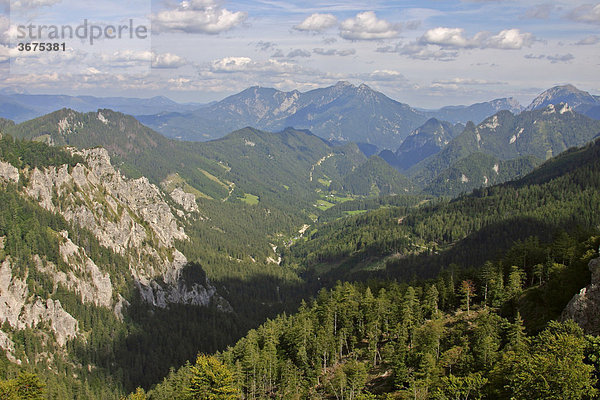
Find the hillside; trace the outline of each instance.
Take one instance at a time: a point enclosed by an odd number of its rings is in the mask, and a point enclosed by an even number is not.
[[[423,190],[423,192],[429,194],[437,196],[447,196],[456,197],[462,193],[469,193],[475,189],[486,187],[512,180],[525,175],[530,172],[543,161],[533,156],[528,156],[510,160],[501,160],[491,155],[483,153],[473,153],[466,157],[461,159],[453,164],[447,169],[443,171],[429,184]]]
[[[405,170],[416,164],[424,159],[437,153],[447,145],[453,139],[463,131],[464,126],[460,124],[455,125],[432,118],[424,124],[412,132],[402,143],[393,155],[389,155],[385,157],[381,155],[390,164],[397,167],[401,170]]]
[[[355,195],[370,196],[374,196],[396,194],[409,194],[414,192],[416,188],[414,184],[407,178],[388,165],[384,160],[377,156],[371,156],[369,160],[356,168],[345,176],[341,183],[343,190]]]
[[[510,252],[502,259],[488,261],[480,272],[450,270],[429,281],[412,281],[410,285],[391,282],[372,282],[368,284],[338,283],[332,290],[322,290],[310,304],[304,302],[295,315],[283,315],[260,326],[221,354],[210,356],[199,354],[196,363],[174,371],[147,394],[150,399],[184,399],[188,392],[213,393],[230,393],[231,398],[252,398],[263,399],[275,397],[304,399],[325,398],[373,399],[378,398],[430,398],[453,399],[513,399],[524,394],[535,399],[577,399],[595,396],[599,371],[597,337],[584,335],[584,331],[571,321],[561,322],[551,320],[577,290],[590,279],[585,267],[599,260],[596,251],[600,238],[579,239],[568,235],[546,246],[521,248],[515,246],[514,253],[536,250],[547,258],[533,281],[521,267],[503,263],[511,260]],[[543,325],[528,331],[527,326],[537,316],[529,314],[532,306],[538,314],[551,310],[551,315],[543,315]],[[564,261],[564,252],[573,252],[572,261]]]
[[[412,167],[408,174],[418,183],[425,185],[429,183],[444,170],[459,160],[472,154],[479,152],[489,154],[502,160],[509,160],[527,156],[533,156],[540,159],[545,160],[564,151],[570,147],[583,145],[597,136],[600,132],[600,122],[591,119],[575,112],[567,104],[550,105],[543,109],[524,112],[516,116],[507,111],[503,111],[487,119],[478,125],[468,123],[465,130],[438,153],[420,162]]]
[[[516,181],[479,190],[450,202],[440,201],[411,208],[393,207],[372,211],[316,226],[311,236],[291,247],[285,262],[301,265],[317,273],[328,272],[321,280],[353,279],[377,276],[389,278],[408,279],[414,274],[418,276],[435,276],[442,266],[454,263],[467,267],[478,266],[492,255],[507,249],[516,241],[535,235],[541,240],[548,240],[558,231],[572,229],[594,230],[600,221],[596,208],[585,206],[598,202],[599,185],[597,171],[600,166],[600,142],[596,142],[581,149],[572,150],[543,164],[531,173]]]

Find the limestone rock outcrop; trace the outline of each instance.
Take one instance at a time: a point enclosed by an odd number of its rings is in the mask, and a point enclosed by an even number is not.
[[[8,256],[0,266],[0,317],[0,321],[6,321],[12,328],[21,329],[37,327],[40,322],[48,323],[55,336],[57,343],[62,346],[70,339],[74,338],[78,333],[79,329],[77,320],[63,309],[59,300],[46,299],[30,294],[27,283],[27,275],[20,277],[13,274],[13,265],[11,260]]]
[[[565,320],[572,319],[583,329],[586,334],[596,335],[600,335],[600,257],[591,260],[588,265],[591,275],[591,284],[581,289],[581,291],[572,298],[561,314],[561,320]]]
[[[71,149],[72,153],[82,157],[86,163],[70,167],[66,165],[32,170],[29,175],[25,193],[47,210],[59,213],[68,221],[90,230],[102,245],[127,258],[130,271],[145,301],[159,307],[165,307],[170,303],[207,305],[216,294],[216,289],[207,282],[189,290],[180,281],[180,272],[187,262],[186,258],[175,246],[176,242],[189,239],[176,216],[176,211],[167,203],[165,194],[145,177],[128,179],[115,169],[106,150],[102,148],[80,150]],[[118,316],[122,312],[123,302],[119,305],[113,304],[113,293],[109,276],[98,268],[86,254],[65,237],[65,241],[61,244],[61,255],[66,262],[72,263],[92,278],[86,282],[77,285],[75,276],[55,274],[55,281],[60,281],[81,295],[83,301],[92,300],[94,304],[108,307],[117,306],[115,310]],[[198,208],[193,195],[176,188],[169,196],[189,212],[197,212]]]

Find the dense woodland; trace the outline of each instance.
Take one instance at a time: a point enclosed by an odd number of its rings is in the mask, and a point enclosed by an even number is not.
[[[227,398],[258,398],[413,399],[527,399],[572,399],[595,398],[598,386],[600,340],[586,335],[572,322],[561,323],[549,320],[557,317],[546,309],[561,310],[565,303],[589,278],[587,264],[591,258],[598,257],[599,236],[581,239],[564,234],[544,246],[535,240],[516,244],[501,260],[490,260],[477,270],[446,270],[433,280],[399,284],[388,281],[373,281],[369,283],[339,283],[331,290],[322,290],[308,303],[304,302],[293,316],[282,315],[249,332],[244,338],[211,361],[215,365],[207,367],[206,356],[200,355],[196,363],[171,372],[163,382],[147,394],[150,399]],[[523,267],[510,261],[532,250],[549,255],[544,262],[536,266],[535,279],[529,279]],[[193,397],[199,380],[204,381],[203,390],[221,390],[221,385],[230,387],[232,395],[218,397]],[[229,380],[210,382],[205,378],[224,368],[228,369]],[[544,324],[527,329],[521,311],[527,310],[527,320],[542,319]]]

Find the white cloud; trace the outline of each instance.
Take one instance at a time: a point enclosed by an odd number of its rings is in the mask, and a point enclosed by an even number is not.
[[[301,31],[308,31],[321,32],[326,30],[338,24],[337,18],[331,14],[325,14],[315,13],[306,18],[303,22],[293,27],[295,29]]]
[[[518,49],[531,46],[536,38],[530,33],[521,33],[519,29],[510,29],[504,30],[494,35],[484,31],[479,32],[471,38],[465,37],[463,28],[454,28],[438,27],[427,31],[418,41],[419,44],[426,45],[437,45],[441,47],[458,48],[479,48],[483,49],[487,48],[504,49]]]
[[[177,55],[171,53],[157,54],[153,53],[152,56],[152,64],[151,64],[153,68],[167,69],[171,69],[178,68],[187,64],[187,61],[183,58]]]
[[[569,13],[569,18],[575,21],[589,23],[600,24],[600,3],[596,4],[588,4],[582,5],[576,8]]]
[[[419,43],[437,45],[444,47],[454,47],[458,48],[475,47],[475,40],[470,40],[464,37],[464,29],[458,28],[437,27],[429,30],[419,39]]]
[[[535,40],[534,36],[530,33],[522,33],[517,29],[510,29],[508,30],[504,30],[484,41],[481,47],[483,48],[490,47],[488,48],[507,49],[519,49],[531,46]]]
[[[336,49],[332,49],[314,48],[313,53],[324,56],[348,56],[356,54],[356,50],[354,49],[346,49],[340,50]]]
[[[125,50],[123,51],[118,51],[108,54],[101,54],[99,55],[103,62],[107,63],[122,64],[129,64],[141,62],[151,62],[153,53],[149,51],[143,51]]]
[[[399,44],[395,46],[388,46],[377,48],[376,51],[382,53],[398,53],[414,59],[423,60],[451,61],[458,57],[458,50],[448,50],[420,44],[416,41],[411,43],[404,44]]]
[[[210,66],[210,70],[215,73],[270,73],[277,74],[298,73],[302,72],[302,68],[295,64],[290,62],[281,62],[277,60],[271,59],[263,62],[255,61],[248,57],[225,57],[225,58],[214,60]]]
[[[340,26],[340,36],[345,39],[350,40],[377,40],[394,38],[398,36],[400,31],[400,26],[397,24],[393,24],[381,19],[378,19],[374,11],[368,11],[357,14],[354,18],[350,18],[343,21]]]
[[[461,78],[455,78],[447,80],[436,80],[432,82],[433,86],[457,86],[461,85],[463,86],[486,85],[501,85],[506,84],[505,82],[485,80],[485,79]]]
[[[10,2],[10,6],[11,10],[30,10],[44,7],[48,7],[61,2],[63,0],[14,0]]]
[[[258,41],[256,44],[256,48],[262,51],[268,51],[276,48],[277,46],[278,45],[274,42],[266,41]]]
[[[120,68],[127,67],[131,67],[147,65],[160,69],[171,69],[178,68],[188,63],[183,57],[170,53],[165,53],[159,54],[149,51],[144,51],[124,50],[106,54],[100,54],[99,57],[104,66]]]
[[[403,74],[398,71],[394,70],[389,70],[376,70],[370,73],[366,78],[366,80],[375,81],[407,81]]]
[[[294,49],[287,54],[287,58],[304,57],[311,57],[311,53],[308,51],[300,49]]]
[[[214,72],[244,72],[250,70],[254,63],[251,58],[245,57],[225,57],[225,58],[214,60],[210,69]]]
[[[191,33],[217,34],[221,32],[229,30],[242,23],[247,17],[247,13],[243,12],[233,12],[221,7],[215,0],[191,0],[189,1],[183,1],[174,9],[161,11],[152,15],[152,27],[159,32],[164,31],[171,31]]]
[[[577,45],[592,45],[596,44],[600,42],[600,37],[596,35],[591,35],[582,39],[575,43]]]

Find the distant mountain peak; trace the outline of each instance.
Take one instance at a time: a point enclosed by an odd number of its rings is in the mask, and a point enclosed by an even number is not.
[[[570,83],[565,85],[555,86],[543,92],[537,97],[532,102],[527,108],[528,111],[544,108],[550,104],[566,103],[575,108],[583,104],[600,104],[600,101],[585,91],[580,90]]]
[[[339,81],[333,86],[336,87],[355,87],[354,85],[347,81]]]

